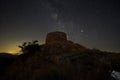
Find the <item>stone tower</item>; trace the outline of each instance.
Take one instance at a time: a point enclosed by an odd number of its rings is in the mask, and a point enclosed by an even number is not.
[[[52,32],[48,33],[46,39],[46,43],[47,45],[52,44],[58,44],[56,43],[60,44],[68,42],[67,41],[67,37],[66,33],[57,31],[56,32]]]

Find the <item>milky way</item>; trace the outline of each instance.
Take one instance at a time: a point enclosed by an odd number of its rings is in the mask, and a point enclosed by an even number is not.
[[[63,16],[61,15],[61,10],[59,8],[61,8],[61,6],[64,6],[60,2],[59,0],[53,0],[53,3],[48,0],[48,1],[43,1],[41,2],[43,4],[43,7],[45,7],[47,11],[48,10],[51,16],[51,18],[54,20],[55,25],[53,26],[54,28],[53,28],[53,31],[62,31],[62,32],[65,32],[65,26],[61,19],[60,16]],[[59,8],[57,6],[59,6]],[[61,6],[58,5],[61,5]]]

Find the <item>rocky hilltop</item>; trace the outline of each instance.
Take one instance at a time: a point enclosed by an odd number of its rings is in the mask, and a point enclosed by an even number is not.
[[[67,41],[67,37],[66,33],[62,32],[50,32],[52,33],[48,33],[46,38],[46,42],[43,49],[45,51],[47,51],[47,53],[55,54],[53,53],[57,54],[61,54],[59,55],[63,54],[67,54],[68,52],[69,55],[73,53],[73,54],[77,53],[76,54],[80,52],[85,51],[88,49],[83,46],[68,40]]]
[[[39,48],[33,50],[38,50],[36,51],[30,52],[21,54],[15,62],[10,65],[8,69],[6,69],[6,71],[3,77],[2,76],[2,80],[115,80],[111,75],[112,71],[115,70],[119,71],[120,66],[119,58],[120,60],[120,54],[111,53],[109,52],[105,52],[98,50],[93,49],[93,50],[87,48],[81,45],[68,40],[67,39],[67,35],[63,32],[52,32],[47,34],[46,40],[45,44],[41,45],[39,45]]]

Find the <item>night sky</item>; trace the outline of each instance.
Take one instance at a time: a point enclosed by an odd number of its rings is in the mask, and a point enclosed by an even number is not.
[[[39,40],[40,44],[44,44],[46,35],[48,32],[57,31],[62,31],[67,33],[68,34],[68,38],[73,41],[85,46],[89,48],[96,48],[102,50],[120,52],[120,5],[120,1],[118,0],[0,0],[0,52],[16,52],[19,48],[16,46],[21,44],[26,41]]]

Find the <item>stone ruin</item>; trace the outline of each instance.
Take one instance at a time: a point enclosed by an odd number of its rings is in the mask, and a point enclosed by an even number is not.
[[[60,44],[68,42],[67,41],[67,37],[66,33],[57,31],[56,32],[52,32],[48,33],[46,39],[46,43],[44,43],[48,45],[51,44],[53,45],[54,44]]]

